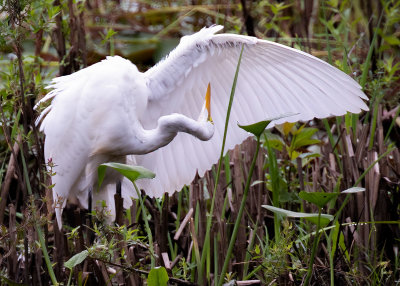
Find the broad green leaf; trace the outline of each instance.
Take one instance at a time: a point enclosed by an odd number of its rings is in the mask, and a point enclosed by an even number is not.
[[[67,261],[64,264],[65,267],[71,270],[77,265],[84,261],[87,257],[88,256],[88,252],[89,251],[85,250],[81,252],[76,254],[73,256]]]
[[[295,135],[291,144],[291,146],[292,150],[296,150],[301,147],[320,143],[320,140],[310,138],[319,130],[316,128],[301,128]]]
[[[240,125],[238,124],[239,127],[248,132],[251,133],[257,137],[261,136],[261,135],[264,131],[271,121],[262,121],[249,125]]]
[[[148,286],[166,286],[169,279],[166,269],[163,267],[158,267],[151,269],[151,270],[148,276],[148,282],[147,280]]]
[[[302,191],[299,193],[299,197],[304,200],[306,201],[314,204],[321,208],[326,205],[329,201],[338,196],[338,194],[336,193],[313,192],[308,192]]]
[[[275,213],[276,213],[280,214],[284,216],[298,218],[303,218],[308,220],[313,223],[317,224],[318,222],[318,218],[319,214],[317,213],[307,213],[295,212],[275,207],[268,205],[263,205],[261,206]],[[322,227],[326,226],[329,222],[333,220],[334,216],[327,214],[321,214],[320,223],[321,227]]]
[[[295,115],[295,113],[287,113],[289,114],[285,114],[272,118],[262,121],[253,124],[247,125],[242,125],[238,124],[239,127],[248,132],[251,133],[257,137],[260,137],[261,135],[267,127],[272,121],[287,117],[289,117]]]
[[[112,168],[120,173],[131,181],[134,182],[138,179],[146,178],[151,179],[155,177],[155,174],[149,170],[143,167],[139,166],[132,166],[124,164],[109,162],[111,163],[107,163],[101,164],[98,168],[98,187],[100,188],[101,185],[104,179],[104,178],[107,166],[108,167]]]
[[[266,146],[266,144],[265,140],[267,140],[271,148],[281,151],[283,150],[283,146],[285,146],[285,143],[281,137],[276,134],[270,132],[266,132],[265,134],[265,138],[263,145]]]
[[[298,158],[301,153],[291,149],[292,148],[287,148],[287,151],[290,157],[290,160],[294,160]]]
[[[301,147],[317,144],[319,144],[321,141],[317,139],[313,139],[304,138],[300,139],[296,139],[293,146],[295,150]]]
[[[388,36],[384,36],[384,40],[388,43],[393,46],[399,46],[400,44],[400,39],[394,35],[386,35]]]
[[[360,187],[351,187],[353,188],[345,189],[347,190],[340,192],[343,193],[356,193],[363,192],[367,189]]]

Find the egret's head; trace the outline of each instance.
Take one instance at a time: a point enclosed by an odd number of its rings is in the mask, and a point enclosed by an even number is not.
[[[207,125],[213,126],[214,124],[212,120],[211,113],[211,87],[209,83],[208,85],[204,103],[200,113],[197,121],[200,122],[207,123]]]
[[[201,128],[198,128],[197,131],[196,137],[201,140],[206,141],[211,139],[214,133],[215,129],[214,123],[213,123],[211,115],[211,89],[210,82],[208,85],[204,104],[201,111],[197,122],[200,124]]]

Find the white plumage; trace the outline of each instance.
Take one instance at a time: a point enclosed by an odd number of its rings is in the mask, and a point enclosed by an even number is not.
[[[140,165],[157,173],[154,180],[139,180],[138,185],[150,196],[160,197],[164,192],[172,193],[192,181],[197,171],[201,177],[217,161],[221,146],[226,113],[231,88],[242,45],[244,49],[228,130],[226,150],[231,149],[250,135],[237,127],[237,123],[248,124],[291,112],[297,115],[275,121],[274,124],[342,115],[348,112],[357,113],[368,108],[362,99],[368,99],[353,79],[334,67],[308,54],[276,43],[245,36],[229,34],[216,34],[223,26],[212,26],[190,36],[183,37],[177,47],[168,57],[146,72],[141,74],[132,63],[118,56],[111,57],[71,75],[53,79],[50,92],[40,102],[52,99],[51,105],[43,111],[38,120],[45,135],[45,158],[54,161],[56,174],[52,179],[55,185],[53,189],[55,203],[63,201],[56,210],[59,225],[61,225],[61,214],[66,198],[72,195],[77,197],[83,206],[87,208],[87,193],[90,187],[96,188],[98,164],[113,161]],[[212,108],[215,131],[210,141],[200,141],[196,137],[203,136],[199,133],[193,135],[180,132],[170,144],[171,137],[159,139],[158,145],[167,145],[154,151],[148,146],[150,133],[161,121],[179,131],[188,131],[181,126],[187,124],[200,132],[211,134],[210,124],[202,123],[201,127],[193,127],[201,121],[188,120],[198,116],[202,107],[207,83],[211,83],[212,93]],[[100,192],[93,191],[94,200],[104,199],[113,213],[114,207],[115,182],[122,178],[110,171]],[[136,197],[132,184],[123,178],[122,192],[125,208],[131,204],[131,197]]]

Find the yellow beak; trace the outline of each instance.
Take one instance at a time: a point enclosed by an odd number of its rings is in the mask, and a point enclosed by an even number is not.
[[[211,122],[212,122],[211,113],[211,89],[210,84],[209,82],[207,89],[205,101],[205,105],[208,112],[208,116],[207,120]]]

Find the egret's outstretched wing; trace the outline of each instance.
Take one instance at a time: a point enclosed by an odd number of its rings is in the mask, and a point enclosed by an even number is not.
[[[362,99],[367,99],[360,87],[352,78],[323,61],[303,52],[275,43],[250,37],[226,34],[214,35],[223,26],[214,26],[190,36],[183,37],[179,45],[167,58],[145,73],[151,94],[145,116],[141,120],[146,128],[154,128],[159,116],[175,112],[196,118],[200,111],[208,83],[211,83],[211,93],[212,117],[215,124],[215,134],[209,142],[202,142],[188,134],[180,134],[168,145],[150,154],[136,157],[139,164],[156,172],[155,180],[144,181],[139,184],[151,195],[158,196],[165,192],[172,192],[191,182],[197,170],[201,176],[217,161],[220,151],[229,96],[242,44],[244,49],[229,125],[226,150],[242,142],[249,135],[237,127],[237,123],[248,124],[287,113],[299,113],[294,116],[276,121],[275,124],[287,121],[309,120],[315,117],[320,118],[336,115],[344,115],[347,111],[355,113],[369,109]]]

